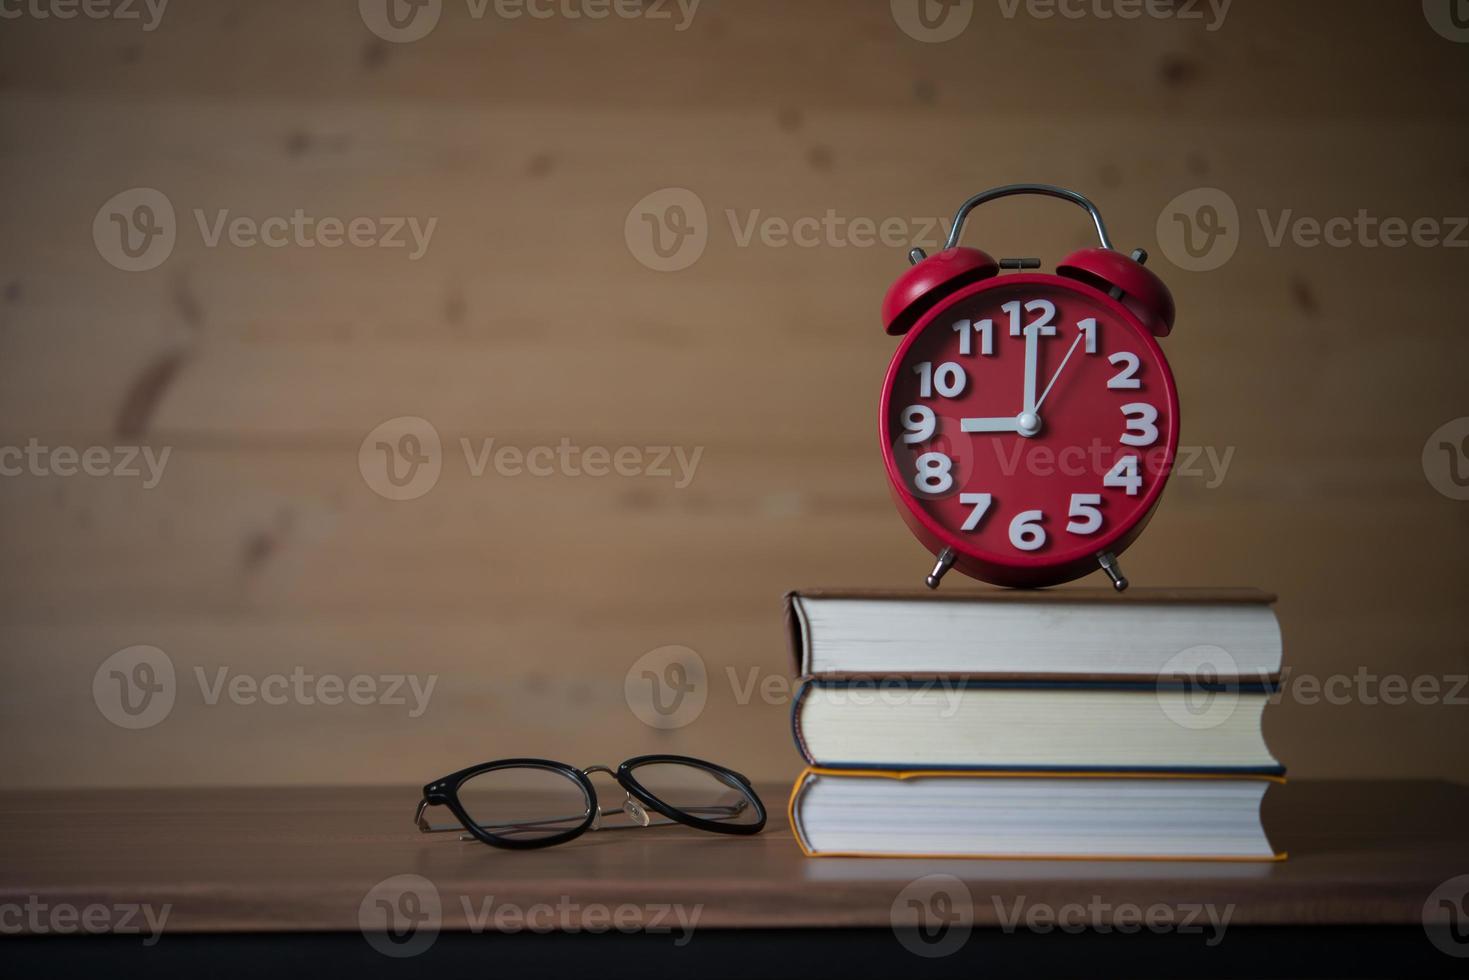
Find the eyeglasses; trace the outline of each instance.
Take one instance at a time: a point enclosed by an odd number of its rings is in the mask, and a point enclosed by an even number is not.
[[[426,784],[414,820],[422,833],[469,832],[461,840],[476,839],[491,846],[513,849],[543,848],[567,842],[590,830],[681,824],[712,833],[747,835],[759,833],[767,823],[764,806],[747,778],[727,768],[698,759],[675,755],[645,755],[626,760],[615,770],[601,765],[580,769],[559,762],[537,759],[508,759],[479,764]],[[613,776],[626,796],[619,808],[603,808],[589,777],[595,772]],[[458,821],[458,825],[433,825],[424,816],[430,806],[446,806]],[[624,813],[632,822],[602,826],[602,817]]]

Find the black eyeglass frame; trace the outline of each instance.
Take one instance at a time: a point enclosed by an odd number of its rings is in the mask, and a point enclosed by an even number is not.
[[[552,760],[529,758],[501,759],[472,766],[425,784],[415,820],[422,830],[428,830],[422,819],[427,806],[444,805],[459,820],[464,830],[482,843],[503,849],[526,850],[555,846],[576,839],[593,827],[602,812],[596,789],[588,776],[593,772],[604,772],[612,776],[627,794],[645,807],[674,822],[707,832],[730,835],[753,835],[762,831],[767,821],[767,811],[748,777],[726,767],[704,760],[681,755],[654,754],[634,757],[625,761],[614,771],[603,765],[582,769]],[[470,779],[485,773],[510,768],[537,768],[560,773],[580,786],[588,804],[586,817],[580,825],[569,830],[533,840],[520,840],[492,833],[468,814],[458,797],[459,788]],[[759,817],[753,823],[737,824],[708,820],[680,810],[664,802],[640,784],[633,774],[638,767],[658,763],[682,764],[706,770],[744,794]]]

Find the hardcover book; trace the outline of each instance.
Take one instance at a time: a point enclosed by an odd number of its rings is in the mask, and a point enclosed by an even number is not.
[[[804,682],[791,712],[795,742],[807,764],[830,768],[905,769],[1212,771],[1280,774],[1284,770],[1266,746],[1260,721],[1273,689],[1268,683],[1210,683],[1193,680],[1001,680],[971,677],[871,678],[849,675],[827,675]]]
[[[790,819],[799,844],[808,856],[840,856],[1212,860],[1267,861],[1285,858],[1271,847],[1259,817],[1265,790],[1281,778],[1264,776],[1085,774],[839,772],[809,768],[797,779],[790,803]]]
[[[1119,595],[1110,591],[1076,589],[1041,592],[999,591],[936,594],[848,591],[800,591],[786,595],[787,625],[798,676],[844,673],[868,675],[915,674],[1140,678],[1156,678],[1172,671],[1181,654],[1204,647],[1235,676],[1254,681],[1270,680],[1281,670],[1282,641],[1271,594],[1251,589],[1133,589]]]

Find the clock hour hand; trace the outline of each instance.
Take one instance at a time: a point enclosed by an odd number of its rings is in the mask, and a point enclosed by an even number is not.
[[[961,418],[961,431],[965,433],[1013,433],[1019,431],[1019,422],[1015,416],[1000,418]]]

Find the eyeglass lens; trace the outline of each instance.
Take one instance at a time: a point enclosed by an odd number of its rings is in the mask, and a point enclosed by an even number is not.
[[[564,771],[542,767],[517,766],[491,770],[472,777],[458,787],[459,802],[473,821],[490,834],[512,840],[531,842],[574,830],[586,821],[592,803],[581,783]]]
[[[646,792],[671,808],[700,819],[739,826],[759,822],[759,813],[747,787],[733,776],[714,769],[678,762],[654,761],[636,765],[630,769],[630,775]]]

